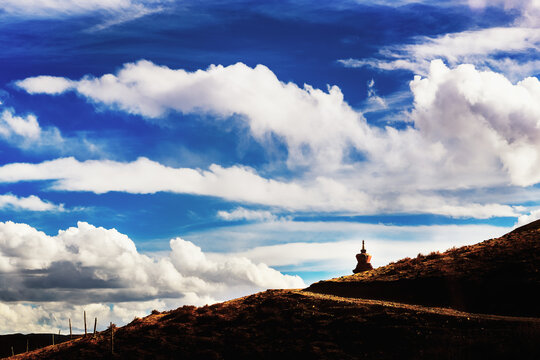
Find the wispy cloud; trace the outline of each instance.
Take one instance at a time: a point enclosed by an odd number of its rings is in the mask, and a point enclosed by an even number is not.
[[[408,190],[395,193],[377,190],[372,194],[334,179],[321,177],[315,180],[301,180],[286,182],[261,177],[254,169],[237,166],[225,168],[214,164],[207,170],[168,167],[142,157],[135,162],[125,163],[106,160],[91,160],[80,162],[72,158],[63,158],[38,164],[14,163],[0,167],[0,182],[6,183],[24,181],[55,180],[52,184],[51,190],[74,191],[88,191],[99,193],[114,191],[143,194],[154,193],[162,191],[220,197],[232,201],[277,207],[289,210],[333,212],[351,212],[361,214],[372,214],[390,212],[432,213],[457,217],[470,217],[487,218],[495,216],[518,216],[517,209],[511,206],[493,203],[485,204],[470,203],[434,194],[424,194]]]
[[[96,155],[102,153],[102,146],[89,140],[83,135],[77,135],[65,137],[57,127],[53,126],[42,127],[39,122],[37,116],[31,113],[21,114],[16,112],[13,108],[5,106],[0,102],[0,141],[29,153],[36,153],[61,154],[67,153],[74,154]],[[57,89],[57,84],[53,83],[49,83],[53,89]]]
[[[270,211],[262,210],[252,210],[241,207],[238,207],[231,211],[221,210],[217,212],[217,216],[222,219],[228,221],[237,221],[241,220],[252,221],[277,221],[279,218]]]
[[[20,197],[10,194],[0,195],[0,210],[4,209],[8,209],[18,211],[22,210],[33,211],[65,211],[64,205],[62,204],[57,205],[47,201],[45,201],[34,195],[31,195],[27,197]]]
[[[65,0],[49,0],[45,1],[37,0],[3,0],[0,4],[0,16],[7,17],[14,19],[41,19],[48,18],[59,19],[69,17],[84,16],[89,15],[96,16],[100,22],[86,30],[89,32],[99,31],[115,25],[131,21],[150,14],[163,11],[167,5],[174,3],[174,0]]]
[[[452,247],[473,244],[491,238],[501,236],[512,229],[487,225],[394,226],[390,225],[332,221],[328,222],[314,221],[307,222],[295,221],[282,221],[275,223],[256,223],[209,230],[188,236],[194,241],[212,242],[236,239],[235,243],[240,249],[234,253],[238,256],[246,257],[254,261],[260,261],[287,271],[329,271],[340,275],[349,274],[356,264],[355,254],[359,252],[362,240],[366,240],[369,252],[373,255],[373,264],[378,267],[408,256],[413,257],[420,253],[426,254],[432,251],[443,251]],[[223,257],[218,252],[211,256]]]
[[[442,59],[452,66],[468,63],[505,74],[515,80],[538,73],[540,69],[540,63],[531,56],[531,52],[536,55],[540,54],[540,29],[531,27],[500,27],[446,34],[436,37],[418,37],[410,44],[390,46],[381,49],[377,58],[357,59],[341,59],[337,61],[346,67],[369,67],[385,71],[400,70],[409,70],[416,74],[426,75],[429,71],[429,65],[432,60]],[[521,58],[511,58],[510,55],[520,55],[526,55]],[[512,66],[508,66],[510,62]]]

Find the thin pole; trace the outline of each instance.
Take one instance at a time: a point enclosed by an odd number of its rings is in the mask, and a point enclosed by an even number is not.
[[[111,338],[111,354],[114,354],[114,330],[112,322],[110,322]]]
[[[29,340],[27,337],[26,348],[26,352],[30,351],[29,350]]]
[[[52,345],[55,345],[54,332],[52,335]]]
[[[85,333],[85,337],[87,334],[87,326],[86,315],[86,311],[84,311],[84,323]]]
[[[96,335],[97,321],[97,317],[95,317],[94,327],[93,336],[94,338]]]
[[[70,339],[72,339],[72,325],[70,317],[69,320],[69,325],[70,335]]]
[[[13,346],[11,346],[11,351],[13,357],[14,355],[14,351]]]

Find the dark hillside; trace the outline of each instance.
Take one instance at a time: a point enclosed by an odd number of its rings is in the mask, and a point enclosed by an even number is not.
[[[273,290],[219,304],[197,308],[190,306],[136,320],[114,332],[115,355],[111,355],[110,330],[101,332],[96,340],[88,337],[16,357],[18,359],[206,359],[296,359],[482,359],[540,359],[540,320],[536,319],[473,315],[448,309],[431,308],[372,300],[350,299],[293,290]]]
[[[307,290],[320,293],[351,297],[389,300],[423,305],[448,307],[471,312],[525,316],[540,316],[540,247],[540,221],[536,221],[498,238],[485,241],[478,244],[449,250],[445,252],[419,256],[413,259],[408,258],[370,271],[320,282],[311,285]]]

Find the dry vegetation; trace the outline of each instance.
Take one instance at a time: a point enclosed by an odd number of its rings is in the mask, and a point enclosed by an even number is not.
[[[531,359],[540,357],[540,350],[536,342],[540,334],[540,320],[533,319],[474,315],[447,309],[428,308],[374,300],[350,299],[304,292],[299,290],[273,290],[216,305],[197,308],[189,306],[139,319],[115,331],[114,339],[115,355],[110,354],[110,330],[104,331],[94,340],[90,337],[43,349],[17,358],[22,359],[84,359],[107,358],[142,359],[306,359],[431,359],[435,357],[443,359],[514,358]]]

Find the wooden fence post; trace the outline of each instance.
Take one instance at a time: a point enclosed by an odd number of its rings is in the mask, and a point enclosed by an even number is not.
[[[96,335],[97,321],[97,317],[95,317],[94,328],[93,335],[94,339]]]
[[[114,323],[110,322],[111,339],[111,354],[114,354],[114,331],[113,324]]]
[[[72,327],[71,320],[69,317],[69,325],[70,335],[70,339],[72,339]]]
[[[55,345],[54,332],[52,335],[52,345]]]
[[[84,311],[84,322],[85,336],[86,338],[87,332],[87,326],[86,315],[86,311]]]
[[[11,346],[11,351],[13,357],[14,355],[14,351],[13,346]]]

